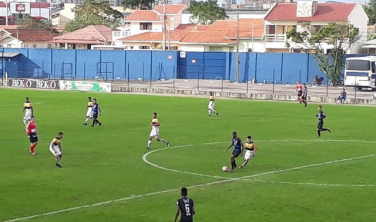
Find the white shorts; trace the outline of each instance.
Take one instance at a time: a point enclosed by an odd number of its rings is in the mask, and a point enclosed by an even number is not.
[[[24,119],[29,121],[30,119],[31,121],[32,113],[31,109],[27,109],[25,113]]]
[[[208,108],[210,110],[214,109],[215,104],[214,101],[209,101]]]
[[[158,137],[159,135],[159,129],[158,128],[156,129],[152,129],[150,133],[150,137]]]
[[[246,150],[246,152],[244,156],[244,157],[247,161],[247,159],[252,159],[254,154],[254,151]]]
[[[92,108],[89,108],[87,111],[86,117],[93,117],[92,110]]]
[[[49,149],[51,153],[55,156],[61,155],[62,153],[59,147],[60,146],[51,145]]]

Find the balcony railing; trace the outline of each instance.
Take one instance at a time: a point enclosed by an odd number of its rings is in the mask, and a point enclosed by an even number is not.
[[[130,36],[131,34],[131,32],[129,31],[113,31],[112,34],[112,39],[115,40]]]
[[[285,42],[286,40],[286,35],[284,34],[266,34],[266,41],[269,42]]]

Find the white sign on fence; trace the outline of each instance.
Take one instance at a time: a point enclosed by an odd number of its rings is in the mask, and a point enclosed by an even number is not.
[[[74,81],[60,80],[59,82],[60,88],[61,90],[74,91],[79,91],[98,92],[111,92],[111,83],[90,82],[80,81]]]

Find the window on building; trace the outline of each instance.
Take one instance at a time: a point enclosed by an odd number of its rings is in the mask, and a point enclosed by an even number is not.
[[[150,46],[141,46],[138,48],[143,49],[150,49]]]
[[[140,23],[140,30],[152,30],[152,23]]]
[[[169,50],[178,50],[178,47],[176,46],[171,46]]]
[[[275,25],[269,25],[268,28],[268,34],[276,34],[276,29]]]
[[[7,48],[12,48],[12,44],[7,44]]]
[[[252,48],[248,48],[247,52],[248,51],[249,52],[253,52]]]

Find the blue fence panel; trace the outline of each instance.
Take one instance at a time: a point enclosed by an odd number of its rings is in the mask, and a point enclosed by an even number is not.
[[[282,71],[281,75],[279,79],[281,79],[281,83],[295,84],[298,81],[303,82],[307,82],[307,78],[308,74],[307,71],[308,61],[309,57],[307,56],[310,54],[290,53],[283,53],[282,56],[283,62],[281,67]]]
[[[186,52],[186,57],[184,58],[179,58],[178,65],[179,65],[178,72],[178,78],[183,79],[194,79],[201,78],[203,77],[203,73],[202,69],[204,62],[204,53],[200,52]]]
[[[151,68],[152,60],[152,51],[148,51],[144,50],[146,51],[126,51],[126,62],[127,68],[126,66],[127,79],[134,80],[138,80],[136,79],[140,78],[143,80],[150,80],[152,77],[152,66]]]
[[[22,73],[27,75],[30,73],[33,77],[40,78],[51,78],[51,75],[53,71],[52,69],[51,58],[52,50],[50,49],[29,49],[28,52],[28,59],[24,65],[25,69],[25,73]]]
[[[226,70],[226,62],[227,64],[226,52],[206,52],[204,53],[203,54],[203,67],[202,71],[203,75],[202,78],[205,79],[210,79],[225,78]]]
[[[54,76],[59,79],[73,79],[78,77],[76,72],[77,72],[76,68],[77,62],[77,52],[78,50],[56,49],[52,51],[52,61],[54,73]]]
[[[114,51],[104,50],[99,52],[101,52],[101,61],[100,59],[101,65],[97,68],[99,68],[103,75],[107,74],[108,79],[115,79],[118,77],[123,80],[126,79],[126,60],[125,62],[126,52],[124,51],[116,50]]]
[[[177,61],[179,56],[177,51],[152,51],[152,80],[168,79],[172,79],[176,75],[177,65],[176,67]]]
[[[79,79],[94,79],[97,74],[97,64],[100,60],[100,51],[96,50],[77,50],[77,60],[76,71],[77,73],[76,78]]]
[[[282,54],[280,53],[259,53],[257,57],[257,61],[256,78],[257,82],[261,82],[265,81],[272,82],[273,80],[273,71],[274,69],[274,73],[275,81],[280,82],[281,71],[282,61]]]

